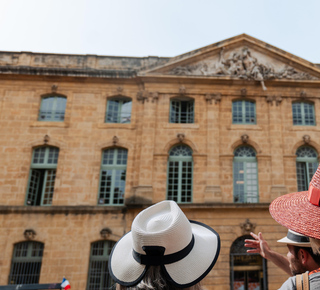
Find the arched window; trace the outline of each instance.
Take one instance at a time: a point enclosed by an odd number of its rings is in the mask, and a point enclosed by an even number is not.
[[[100,182],[98,203],[101,205],[122,205],[124,202],[125,186],[126,178],[127,156],[127,150],[120,148],[111,148],[103,151],[102,158],[100,176]]]
[[[293,125],[311,126],[315,126],[316,124],[315,117],[314,104],[305,102],[293,102],[292,105]]]
[[[31,165],[28,184],[26,201],[26,205],[37,206],[41,205],[46,206],[51,205],[53,197],[55,180],[56,176],[56,171],[58,160],[59,152],[59,148],[53,147],[49,147],[45,146],[43,147],[39,147],[33,150],[32,162]]]
[[[190,98],[182,98],[184,99],[178,98],[172,98],[170,104],[170,123],[194,123],[194,100]]]
[[[124,97],[114,97],[107,100],[107,105],[105,122],[108,123],[130,123],[131,121],[132,100],[130,98]]]
[[[249,254],[245,251],[248,249],[244,247],[244,239],[252,239],[251,235],[246,235],[238,238],[234,241],[231,247],[230,252],[230,274],[231,290],[263,290],[267,289],[267,273],[266,260],[262,258],[259,254]]]
[[[38,120],[41,121],[63,122],[64,120],[67,98],[62,96],[44,96],[46,97],[42,97],[41,103]]]
[[[113,289],[112,287],[115,283],[112,279],[109,273],[108,268],[108,262],[111,251],[115,243],[112,241],[97,241],[99,242],[92,243],[91,247],[90,256],[88,276],[87,286],[87,290],[106,290]]]
[[[39,242],[30,241],[28,242],[23,242],[15,244],[12,259],[11,267],[8,284],[35,284],[39,283],[39,280],[41,268],[44,244]]]
[[[179,145],[172,148],[169,153],[168,167],[167,190],[167,200],[173,200],[179,203],[188,203],[192,202],[192,194],[193,172],[193,167],[192,152],[191,148],[185,145]]]
[[[233,170],[233,184],[234,198],[234,202],[239,203],[257,203],[259,194],[258,191],[258,170],[257,165],[256,154],[253,148],[248,146],[243,146],[238,148],[234,151]]]
[[[312,178],[312,177],[316,171],[318,166],[318,155],[316,151],[312,148],[307,146],[301,146],[296,152],[296,165],[297,179],[298,191],[307,191],[309,187],[309,184]]]
[[[235,124],[256,124],[256,115],[255,102],[244,100],[238,100],[232,102],[232,123]]]

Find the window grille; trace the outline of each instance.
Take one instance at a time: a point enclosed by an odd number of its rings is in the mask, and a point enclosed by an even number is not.
[[[298,149],[296,153],[297,158],[296,159],[296,165],[297,181],[298,191],[307,191],[309,187],[309,184],[313,176],[317,169],[318,165],[318,156],[316,151],[312,148],[310,147],[305,146],[298,148]]]
[[[131,121],[131,117],[132,103],[131,99],[124,99],[122,98],[118,99],[114,98],[108,100],[107,103],[106,118],[105,122],[108,123],[130,123]]]
[[[167,191],[167,200],[173,200],[179,203],[188,203],[192,202],[193,175],[193,169],[192,150],[188,147],[183,145],[179,145],[173,148],[172,148],[169,154],[168,168]]]
[[[39,280],[41,268],[44,244],[37,242],[22,242],[15,245],[12,260],[11,267],[8,284],[35,284],[39,283]]]
[[[237,148],[234,153],[233,170],[233,182],[234,198],[234,202],[239,203],[258,203],[258,170],[256,157],[256,153],[251,147],[247,146],[243,146]]]
[[[312,103],[298,102],[292,103],[292,105],[293,125],[313,126],[316,125],[315,119],[315,115],[314,106]]]
[[[67,100],[66,97],[56,96],[48,96],[42,98],[41,103],[38,120],[41,121],[45,121],[62,122],[64,121],[66,105]]]
[[[170,114],[170,123],[194,123],[194,102],[193,100],[183,101],[175,99],[173,99],[172,101],[171,99]]]
[[[126,177],[127,155],[127,150],[118,148],[111,148],[103,151],[101,167],[100,180],[99,194],[98,203],[102,205],[122,205],[124,202],[124,198]]]
[[[58,159],[59,153],[59,149],[55,147],[40,147],[33,150],[33,156],[30,171],[27,193],[26,201],[26,205],[37,206],[42,205],[47,206],[52,204],[56,174],[56,170]]]
[[[256,124],[256,116],[255,103],[250,101],[240,100],[238,101],[234,101],[232,104],[232,123],[235,124]]]
[[[99,241],[91,244],[91,249],[89,265],[88,279],[87,286],[87,290],[108,290],[112,289],[112,288],[115,283],[112,279],[109,273],[108,268],[108,262],[111,251],[115,243],[111,241]]]

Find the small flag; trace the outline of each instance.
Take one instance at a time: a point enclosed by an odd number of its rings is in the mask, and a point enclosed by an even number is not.
[[[69,281],[64,278],[63,279],[61,285],[61,287],[65,290],[67,290],[71,288]]]

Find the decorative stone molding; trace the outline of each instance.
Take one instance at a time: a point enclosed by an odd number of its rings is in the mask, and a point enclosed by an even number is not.
[[[180,86],[179,90],[179,94],[183,95],[186,94],[186,90],[185,86],[181,85],[183,86]]]
[[[110,238],[109,237],[112,233],[111,229],[109,228],[103,228],[100,232],[100,234],[101,238],[106,239]]]
[[[246,144],[247,142],[248,144],[249,136],[247,134],[243,134],[242,136],[241,134],[241,139],[242,143]]]
[[[51,88],[52,93],[56,93],[58,89],[58,85],[57,84],[53,84]]]
[[[116,136],[114,136],[112,140],[113,145],[116,146],[119,142],[119,138]]]
[[[177,138],[178,138],[180,143],[182,143],[185,137],[185,134],[183,133],[179,133],[177,134]]]
[[[152,100],[152,102],[154,102],[158,101],[159,97],[159,96],[158,92],[152,92],[154,93],[150,93]]]
[[[242,88],[240,91],[241,97],[246,97],[247,93],[247,89],[246,88]]]
[[[32,229],[27,229],[25,230],[23,236],[24,234],[25,239],[30,240],[34,239],[36,235],[36,232]]]
[[[47,143],[51,140],[50,139],[49,135],[45,135],[43,140],[44,144],[49,144]]]
[[[117,94],[122,94],[124,89],[123,86],[118,86],[116,90]]]
[[[207,93],[205,96],[206,101],[210,104],[212,104],[212,100],[215,100],[215,104],[219,103],[221,100],[221,93],[211,94]]]
[[[143,104],[146,101],[148,101],[148,93],[149,95],[148,91],[144,90],[140,90],[137,94],[136,96],[137,100],[142,102]]]
[[[311,137],[308,135],[304,135],[302,138],[304,143],[307,144],[309,144],[311,141]]]
[[[304,99],[307,98],[307,93],[305,91],[301,91],[300,94],[300,98]]]
[[[274,95],[272,96],[268,95],[267,97],[266,95],[266,102],[271,104],[272,106],[274,101],[277,107],[282,101],[282,98],[283,97]]]
[[[249,232],[254,232],[255,228],[256,228],[256,224],[251,223],[249,219],[245,219],[247,220],[245,222],[240,224],[241,232],[242,230],[242,235],[246,235],[251,233]]]

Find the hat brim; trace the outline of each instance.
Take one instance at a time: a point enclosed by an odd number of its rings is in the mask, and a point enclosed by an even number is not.
[[[317,206],[310,203],[308,199],[308,192],[307,191],[303,192],[299,192],[287,194],[279,197],[273,201],[270,205],[269,210],[272,217],[280,224],[291,230],[309,237],[317,239],[320,239],[320,208]]]
[[[194,239],[194,245],[190,253],[182,259],[174,263],[163,265],[161,266],[168,281],[173,285],[180,288],[185,288],[193,286],[204,278],[208,274],[215,264],[219,255],[220,249],[220,238],[217,232],[208,226],[199,222],[191,221],[190,222]],[[109,260],[109,271],[115,282],[127,287],[133,286],[139,283],[142,279],[148,267],[139,263],[135,260],[132,254],[133,245],[131,232],[129,232],[119,240],[112,250]]]
[[[311,247],[310,242],[301,243],[293,241],[290,239],[286,237],[285,237],[281,239],[276,242],[283,243],[296,246],[303,247]]]

